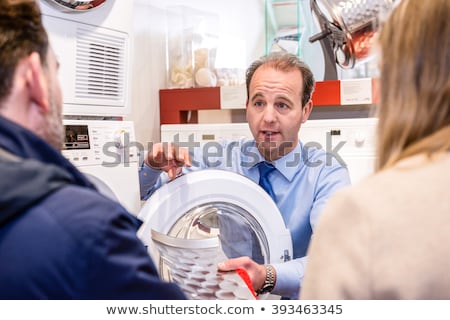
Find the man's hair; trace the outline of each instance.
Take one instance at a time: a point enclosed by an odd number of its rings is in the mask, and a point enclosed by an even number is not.
[[[315,83],[315,80],[313,74],[308,65],[299,59],[296,55],[283,52],[273,52],[253,62],[247,70],[246,75],[247,99],[249,99],[249,89],[252,78],[257,69],[262,66],[268,66],[280,71],[287,72],[295,70],[299,70],[303,77],[303,90],[301,99],[302,103],[302,107],[306,105],[311,98]]]
[[[377,111],[379,120],[377,143],[378,143],[378,157],[377,170],[390,166],[400,159],[419,153],[426,153],[430,155],[438,151],[448,150],[450,143],[450,136],[441,130],[450,127],[450,0],[409,0],[400,2],[382,27],[379,38],[379,43],[381,51],[380,70],[380,104]],[[434,136],[432,139],[424,139]]]
[[[46,66],[46,60],[49,43],[48,36],[42,24],[40,9],[35,0],[0,0],[0,103],[10,94],[15,70],[20,60],[34,52],[39,53],[43,65]]]

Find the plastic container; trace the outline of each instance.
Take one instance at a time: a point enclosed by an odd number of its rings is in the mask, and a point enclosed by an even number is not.
[[[201,87],[216,86],[217,80],[215,73],[214,66],[218,42],[218,29],[219,21],[218,16],[212,13],[201,11],[185,6],[176,6],[167,8],[167,28],[166,41],[167,75],[167,88],[180,88]]]

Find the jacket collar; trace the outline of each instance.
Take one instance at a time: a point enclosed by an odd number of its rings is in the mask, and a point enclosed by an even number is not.
[[[0,117],[0,147],[9,152],[23,159],[31,159],[36,160],[45,164],[49,164],[54,165],[68,172],[75,184],[95,189],[92,183],[69,161],[64,157],[60,151],[55,149],[45,141],[32,132],[25,128],[1,116]]]

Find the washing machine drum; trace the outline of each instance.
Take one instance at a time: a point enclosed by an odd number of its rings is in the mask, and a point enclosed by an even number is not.
[[[289,260],[292,255],[292,241],[278,208],[268,194],[258,185],[248,178],[233,172],[223,170],[207,169],[188,173],[162,186],[145,202],[138,216],[144,222],[137,234],[147,246],[164,279],[181,283],[184,289],[194,294],[205,293],[209,289],[213,292],[213,286],[226,287],[233,286],[222,279],[218,279],[217,263],[228,258],[248,256],[260,264],[277,263]],[[237,292],[227,292],[232,295]]]

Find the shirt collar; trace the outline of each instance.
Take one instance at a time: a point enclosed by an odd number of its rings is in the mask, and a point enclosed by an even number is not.
[[[275,167],[288,181],[292,181],[295,175],[298,171],[299,166],[302,166],[303,163],[302,158],[302,154],[303,146],[300,140],[296,147],[290,152],[284,156],[277,160],[272,163]],[[254,140],[246,149],[246,152],[242,158],[245,162],[250,164],[250,168],[257,170],[257,165],[261,162],[265,160],[257,148]]]
[[[299,142],[295,148],[287,154],[279,159],[273,162],[273,164],[276,168],[288,181],[292,181],[295,175],[298,171],[298,167],[302,165],[302,144]]]

